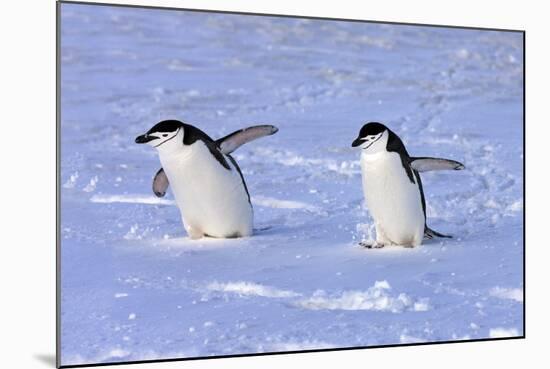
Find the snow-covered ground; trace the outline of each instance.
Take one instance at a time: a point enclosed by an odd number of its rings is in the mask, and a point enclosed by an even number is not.
[[[137,9],[62,4],[61,61],[61,214],[61,322],[62,364],[70,364],[217,355],[515,336],[523,335],[523,222],[522,35],[517,33]],[[150,180],[160,165],[154,149],[134,144],[134,138],[162,119],[181,119],[202,129],[215,138],[251,124],[275,124],[280,132],[242,147],[234,153],[247,182],[254,207],[256,235],[246,239],[192,241],[187,238],[171,193],[161,200],[153,196]],[[363,205],[359,153],[350,146],[363,122],[381,120],[401,136],[412,156],[441,156],[464,162],[466,171],[424,173],[429,226],[438,231],[455,235],[454,239],[429,241],[414,249],[391,247],[369,251],[356,243],[374,236],[372,220]]]

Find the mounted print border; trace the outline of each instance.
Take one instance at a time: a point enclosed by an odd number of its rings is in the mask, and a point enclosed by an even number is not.
[[[57,367],[76,367],[360,349],[525,338],[525,30],[498,29],[130,5],[61,1],[57,3]],[[417,248],[394,245],[369,249],[359,245],[379,242],[381,218],[375,216],[360,152],[369,135],[360,129],[370,121],[382,122],[403,144],[411,158],[433,156],[457,160],[466,167],[460,171],[429,171],[413,166],[422,176],[426,226],[454,237],[426,239]],[[244,183],[251,211],[250,236],[233,238],[212,237],[218,228],[211,228],[195,240],[188,224],[194,221],[180,188],[192,188],[193,182],[174,176],[163,153],[135,142],[184,137],[183,144],[204,143],[223,166]],[[161,165],[168,173],[161,198],[150,189]],[[252,135],[225,137],[248,126],[273,127],[248,130]],[[177,120],[185,125],[168,128],[154,124]],[[212,142],[189,133],[196,128],[213,138]],[[203,178],[200,183],[215,192],[217,187]]]

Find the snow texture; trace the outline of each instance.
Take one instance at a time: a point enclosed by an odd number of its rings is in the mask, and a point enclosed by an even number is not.
[[[521,33],[252,16],[66,4],[61,5],[61,363],[72,364],[218,355],[516,336],[523,334],[523,50]],[[134,139],[162,119],[181,119],[202,129],[215,138],[252,124],[275,124],[280,132],[243,146],[234,153],[246,179],[254,207],[255,235],[245,239],[188,239],[170,191],[161,200],[153,195],[150,182],[160,165],[155,149],[134,144]],[[358,151],[349,147],[363,123],[370,121],[384,122],[403,139],[410,155],[443,157],[464,162],[466,170],[423,173],[429,227],[455,238],[429,240],[416,249],[392,247],[368,250],[358,246],[358,241],[374,239],[374,226],[363,199]]]
[[[422,299],[415,303],[410,297],[403,293],[400,294],[396,297],[392,297],[388,292],[391,288],[387,281],[376,281],[375,284],[366,291],[344,291],[339,297],[327,298],[326,294],[323,290],[319,290],[314,293],[313,297],[298,302],[297,305],[302,308],[316,310],[324,309],[333,310],[363,310],[388,311],[396,313],[400,313],[407,309],[414,311],[424,311],[428,310],[429,306],[426,299]]]

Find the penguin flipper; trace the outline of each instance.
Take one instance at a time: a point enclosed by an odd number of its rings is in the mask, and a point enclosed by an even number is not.
[[[236,131],[215,141],[218,146],[223,154],[229,154],[231,153],[244,144],[258,138],[274,134],[278,131],[278,128],[272,125],[256,125],[258,126],[253,126]]]
[[[153,191],[157,197],[164,197],[166,193],[167,189],[169,185],[169,181],[162,167],[157,172],[153,180],[153,182],[152,187]]]
[[[463,164],[457,161],[446,159],[441,158],[421,157],[410,157],[410,164],[413,169],[419,172],[433,171],[440,170],[461,170],[465,168]]]
[[[431,229],[426,225],[425,227],[424,234],[424,238],[429,239],[431,239],[435,237],[444,238],[454,238],[450,235],[448,235],[442,234]]]

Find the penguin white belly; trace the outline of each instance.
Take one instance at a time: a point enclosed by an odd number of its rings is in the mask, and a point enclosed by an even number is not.
[[[198,238],[204,235],[223,238],[230,237],[244,237],[252,234],[253,220],[253,212],[242,180],[237,170],[228,158],[225,158],[232,170],[225,169],[214,157],[204,143],[198,141],[181,152],[160,155],[161,163],[168,178],[183,220],[185,228],[191,238]]]
[[[400,157],[397,153],[384,151],[373,154],[361,154],[361,161],[363,188],[368,208],[375,222],[378,243],[415,246],[419,245],[423,239],[425,220],[421,202],[420,190],[417,184],[411,182],[402,164]]]

